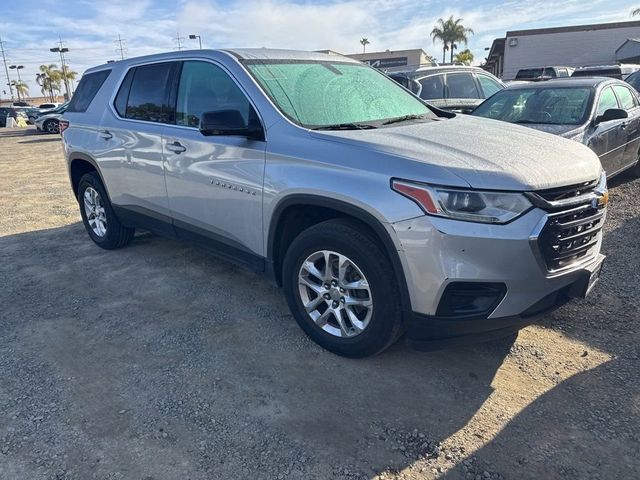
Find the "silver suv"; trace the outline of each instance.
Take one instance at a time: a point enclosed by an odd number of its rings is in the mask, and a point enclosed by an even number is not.
[[[605,177],[596,155],[584,145],[514,125],[441,111],[424,103],[378,71],[346,57],[284,50],[242,49],[183,51],[126,60],[89,69],[83,78],[60,124],[72,187],[88,234],[98,246],[112,250],[132,242],[135,227],[197,241],[264,274],[282,287],[295,320],[314,341],[334,353],[359,358],[385,350],[405,331],[410,344],[423,349],[507,335],[573,297],[586,295],[595,283],[604,257],[599,253],[607,196]]]

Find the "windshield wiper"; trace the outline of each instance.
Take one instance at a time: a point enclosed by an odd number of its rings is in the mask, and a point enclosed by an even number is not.
[[[560,123],[555,122],[551,122],[537,121],[525,119],[521,119],[514,122],[512,123],[521,124],[538,124],[555,125],[559,125]]]
[[[338,124],[328,125],[312,128],[312,130],[353,130],[374,129],[379,127],[369,124],[355,123],[342,123]]]
[[[422,119],[426,116],[422,114],[409,114],[411,115],[406,115],[399,117],[391,119],[382,123],[382,125],[387,125],[406,121]]]

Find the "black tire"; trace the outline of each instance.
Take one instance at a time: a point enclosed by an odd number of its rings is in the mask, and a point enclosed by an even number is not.
[[[362,358],[380,353],[394,343],[402,333],[402,321],[400,295],[391,262],[376,240],[369,235],[362,226],[355,222],[344,219],[336,219],[323,222],[307,229],[294,239],[286,253],[283,264],[283,288],[289,306],[296,321],[312,340],[327,350],[342,356],[354,358]],[[321,250],[330,250],[346,256],[356,264],[368,281],[373,303],[373,309],[368,325],[358,334],[352,337],[339,337],[328,333],[318,326],[305,310],[299,289],[298,279],[301,266],[309,256]]]
[[[53,134],[59,133],[59,124],[58,120],[52,119],[50,119],[45,121],[43,125],[43,129],[46,133]]]
[[[135,232],[135,228],[128,228],[122,225],[116,216],[111,205],[108,195],[97,172],[90,172],[81,177],[78,188],[78,201],[83,222],[86,230],[92,240],[100,247],[106,249],[115,249],[123,247],[130,243],[133,238]],[[106,233],[100,237],[89,223],[84,203],[85,192],[90,188],[99,194],[106,219]]]

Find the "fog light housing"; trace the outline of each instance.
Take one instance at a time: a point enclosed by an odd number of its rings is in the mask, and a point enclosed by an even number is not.
[[[436,316],[445,317],[468,317],[487,318],[495,309],[504,297],[507,291],[506,285],[502,283],[466,282],[451,282],[445,289],[439,303]]]

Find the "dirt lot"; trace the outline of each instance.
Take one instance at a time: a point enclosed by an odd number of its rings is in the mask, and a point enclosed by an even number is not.
[[[59,138],[0,128],[0,479],[304,479],[437,478],[470,479],[640,478],[640,365],[638,324],[640,288],[640,181],[615,180],[603,251],[609,256],[602,280],[588,300],[571,304],[514,338],[479,346],[427,353],[410,351],[402,342],[376,358],[354,361],[329,354],[308,341],[289,314],[280,292],[258,276],[183,244],[142,233],[128,249],[105,252],[92,244],[84,230],[68,184]]]

